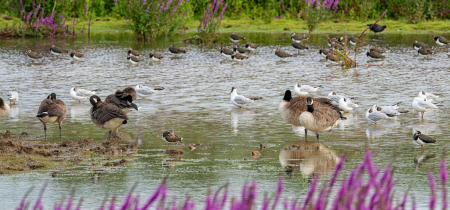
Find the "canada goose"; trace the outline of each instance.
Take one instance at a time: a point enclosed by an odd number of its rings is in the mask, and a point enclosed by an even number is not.
[[[151,88],[147,86],[139,85],[138,84],[135,88],[137,95],[138,96],[144,98],[148,97],[152,95],[157,92],[158,92],[158,91]]]
[[[427,45],[423,43],[416,40],[415,40],[413,44],[413,46],[415,50],[419,50],[421,48],[427,48]]]
[[[307,110],[307,106],[306,102],[307,96],[300,96],[292,97],[290,90],[286,90],[283,99],[280,103],[278,109],[281,116],[287,123],[297,126],[302,126],[299,120],[300,115]],[[331,104],[332,100],[325,98],[314,98],[315,102],[313,107],[318,108],[322,106],[331,108],[339,111],[339,109]],[[305,135],[307,134],[307,130],[305,128]]]
[[[82,59],[80,58],[84,57],[84,54],[79,53],[74,50],[73,50],[70,55],[70,57],[71,57],[75,60],[77,60],[75,61]]]
[[[435,144],[436,142],[436,140],[426,135],[421,133],[420,131],[416,131],[416,132],[413,136],[413,138],[416,143],[421,145],[421,153],[423,153],[423,145],[426,144]]]
[[[171,131],[165,131],[162,136],[162,139],[169,144],[167,145],[170,146],[171,146],[171,143],[176,143],[174,142],[180,141],[180,142],[184,139],[180,137],[176,136],[173,130],[169,130]]]
[[[27,51],[27,55],[30,59],[34,59],[32,60],[43,58],[43,56],[38,54],[39,53],[33,52],[30,50]]]
[[[8,97],[9,95],[8,101],[9,99],[11,105],[12,101],[15,105],[17,103],[15,102],[19,100],[19,96],[17,91],[15,90],[17,89],[13,89],[13,90],[9,92]]]
[[[230,35],[230,37],[231,41],[235,42],[239,42],[241,40],[246,40],[246,38],[242,37],[237,34],[236,35],[233,31]]]
[[[39,107],[36,117],[38,117],[40,121],[44,124],[45,140],[47,140],[47,136],[46,133],[47,129],[46,124],[49,123],[53,123],[58,122],[59,126],[60,134],[60,142],[61,140],[61,128],[64,118],[65,120],[66,114],[66,106],[64,102],[56,98],[56,94],[55,93],[51,93],[47,98],[42,101]]]
[[[133,98],[132,94],[119,90],[118,90],[113,94],[111,94],[105,98],[105,103],[109,103],[114,105],[118,107],[120,109],[126,114],[127,114],[133,110],[131,109],[134,109],[138,111],[138,107],[136,104],[132,103],[133,99]]]
[[[305,34],[301,35],[300,34],[292,33],[291,36],[291,40],[294,42],[299,43],[303,41],[308,40],[308,39]]]
[[[138,51],[134,50],[131,48],[129,48],[128,53],[129,54],[131,54],[136,57],[144,56],[144,53],[142,53]]]
[[[303,85],[297,84],[295,85],[294,86],[294,92],[298,95],[307,95],[311,92],[315,92],[320,88],[323,86],[314,87],[307,85]]]
[[[135,101],[137,98],[137,93],[135,89],[131,87],[127,87],[122,90],[122,91],[131,95],[132,97],[132,101]]]
[[[56,45],[52,45],[51,49],[50,47],[50,52],[55,55],[57,55],[64,54],[69,52],[68,50],[64,50],[60,48],[55,46]]]
[[[255,44],[250,42],[249,40],[245,46],[246,49],[253,51],[257,49],[260,45]]]
[[[434,104],[429,101],[425,98],[415,97],[412,103],[412,105],[413,109],[421,113],[422,120],[423,120],[423,116],[425,112],[430,110],[433,109],[437,109],[438,107]]]
[[[254,101],[246,97],[237,94],[237,89],[236,87],[232,87],[230,98],[230,100],[232,104],[241,108],[253,102],[255,102]]]
[[[184,50],[174,46],[174,45],[171,44],[169,48],[169,51],[174,54],[186,53],[186,50]]]
[[[444,46],[450,43],[447,39],[441,36],[434,36],[433,39],[435,40],[436,44],[441,45],[439,46]]]
[[[383,29],[389,28],[386,25],[382,26],[378,24],[368,24],[365,26],[375,33],[381,32],[385,30]]]
[[[240,61],[248,59],[248,57],[236,52],[233,52],[232,56],[231,54],[231,59],[235,61]]]
[[[10,113],[10,106],[6,103],[4,102],[2,98],[0,98],[0,119],[4,118],[6,116]]]
[[[154,61],[158,61],[164,58],[166,58],[160,54],[159,54],[155,52],[151,52],[149,55],[150,58]]]
[[[97,92],[101,90],[98,89],[90,91],[73,87],[70,91],[70,96],[74,99],[79,101],[80,104],[82,102],[80,101],[88,98],[93,95],[97,94]]]
[[[133,64],[138,64],[140,61],[137,57],[133,56],[130,52],[127,57],[127,61],[128,60]]]
[[[126,124],[128,119],[126,114],[120,109],[116,106],[112,104],[102,102],[100,98],[96,95],[90,96],[90,102],[93,106],[90,110],[91,119],[94,124],[101,128],[110,130],[108,139],[118,133],[118,127],[123,124]]]
[[[232,58],[231,57],[233,53],[233,50],[230,49],[225,47],[221,47],[220,49],[220,53],[224,56],[228,58]]]
[[[337,110],[328,106],[324,106],[314,107],[314,101],[310,96],[306,100],[307,109],[300,115],[299,120],[300,124],[304,126],[306,130],[309,130],[315,133],[319,142],[320,142],[319,133],[331,130],[331,129],[339,124],[341,120],[341,113]]]

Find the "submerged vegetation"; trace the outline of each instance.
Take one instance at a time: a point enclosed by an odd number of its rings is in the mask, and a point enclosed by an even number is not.
[[[407,202],[412,204],[412,209],[416,209],[416,201],[408,196],[408,192],[404,192],[402,196],[398,196],[394,191],[395,186],[394,169],[392,165],[383,170],[375,167],[373,163],[370,150],[360,165],[352,170],[347,176],[342,178],[343,182],[338,182],[338,177],[342,176],[341,172],[345,161],[345,156],[341,158],[335,169],[330,181],[319,185],[317,177],[313,179],[305,199],[290,198],[281,203],[283,188],[283,179],[279,179],[276,189],[272,192],[274,199],[270,201],[266,195],[260,204],[256,200],[258,191],[256,181],[249,184],[244,184],[240,196],[236,195],[232,196],[228,195],[228,184],[218,188],[215,193],[209,193],[204,199],[204,207],[198,207],[189,197],[183,200],[168,200],[167,191],[166,178],[162,183],[148,199],[142,199],[142,196],[135,195],[133,191],[138,185],[134,185],[121,204],[117,204],[114,197],[98,203],[99,209],[114,209],[118,206],[122,209],[137,209],[142,210],[155,208],[160,209],[181,209],[185,210],[196,209],[217,210],[221,209],[242,210],[260,209],[264,210],[278,208],[287,210],[308,209],[338,209],[408,209]],[[440,193],[437,188],[434,175],[429,171],[428,178],[431,194],[428,204],[429,209],[435,209],[439,198],[442,204],[442,209],[448,209],[447,191],[448,173],[443,155],[440,165],[439,179],[441,187]],[[18,206],[17,210],[36,209],[44,209],[42,202],[45,185],[34,204],[31,204],[27,197],[28,193],[24,197]],[[81,209],[82,197],[77,203],[72,192],[68,199],[62,198],[60,203],[54,205],[54,209]]]
[[[400,21],[412,24],[417,24],[425,21],[448,20],[450,16],[450,4],[445,0],[441,1],[427,0],[409,0],[405,1],[395,0],[360,0],[356,1],[344,0],[325,0],[277,1],[272,0],[264,1],[234,0],[208,0],[192,1],[180,0],[176,1],[170,0],[131,0],[127,1],[109,0],[66,1],[62,0],[0,0],[0,14],[2,19],[9,20],[10,24],[0,30],[0,36],[13,36],[20,37],[27,36],[84,35],[85,30],[90,31],[91,21],[101,20],[105,18],[122,22],[144,39],[153,40],[158,36],[169,35],[181,29],[186,29],[187,24],[194,21],[200,37],[207,42],[213,41],[219,28],[228,28],[230,24],[222,25],[222,19],[229,20],[233,23],[244,21],[253,25],[261,25],[270,24],[275,21],[286,20],[300,23],[295,24],[295,29],[304,27],[311,32],[318,28],[319,24],[324,22],[355,21],[367,21],[376,19],[386,9],[386,19]]]

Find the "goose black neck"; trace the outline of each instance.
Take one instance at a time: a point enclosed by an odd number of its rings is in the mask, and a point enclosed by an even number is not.
[[[314,111],[314,107],[311,103],[311,105],[307,105],[307,111],[313,113]]]
[[[291,91],[290,90],[286,90],[283,100],[289,102],[290,102],[291,98],[292,100]]]

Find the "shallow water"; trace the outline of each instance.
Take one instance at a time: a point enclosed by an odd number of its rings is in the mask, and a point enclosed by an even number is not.
[[[90,41],[83,36],[76,40],[24,39],[2,39],[0,47],[0,94],[3,99],[12,88],[18,89],[20,101],[12,106],[10,115],[0,121],[0,131],[9,130],[13,133],[25,132],[44,138],[43,126],[35,116],[40,102],[53,91],[67,104],[67,116],[63,125],[63,139],[77,140],[90,136],[100,142],[108,132],[92,124],[89,115],[90,103],[85,99],[81,104],[70,98],[69,91],[74,86],[85,89],[102,89],[99,95],[102,99],[116,90],[139,84],[166,88],[145,100],[137,99],[141,111],[129,114],[129,123],[119,128],[125,138],[139,145],[137,158],[126,168],[109,168],[100,175],[89,165],[61,171],[55,179],[51,177],[50,172],[0,176],[0,196],[5,209],[15,208],[24,194],[32,186],[39,188],[48,183],[43,201],[48,207],[59,201],[61,194],[69,195],[72,186],[76,186],[76,195],[84,197],[83,206],[87,209],[97,208],[105,194],[117,195],[120,202],[134,182],[140,182],[135,192],[145,197],[150,195],[164,177],[168,176],[169,198],[183,198],[188,194],[201,205],[209,187],[215,188],[230,181],[231,195],[239,195],[243,183],[255,180],[261,190],[273,195],[277,177],[285,177],[285,198],[304,197],[309,186],[303,178],[320,175],[320,180],[328,180],[338,158],[347,150],[345,173],[361,162],[366,150],[371,149],[376,166],[384,168],[394,159],[397,192],[399,200],[409,186],[420,208],[428,207],[429,194],[427,168],[438,175],[438,164],[449,135],[448,112],[446,96],[450,93],[448,86],[450,61],[447,57],[448,50],[440,50],[429,60],[420,59],[412,46],[415,38],[435,47],[430,35],[368,34],[362,52],[356,56],[360,67],[348,69],[328,65],[318,53],[319,48],[326,45],[325,34],[314,35],[308,43],[311,49],[295,57],[281,60],[273,54],[277,46],[291,53],[297,53],[290,45],[290,33],[248,33],[243,35],[262,46],[245,61],[237,64],[219,54],[219,45],[203,46],[178,43],[191,35],[184,34],[160,40],[151,44],[138,44],[132,34],[94,34]],[[332,90],[344,96],[356,97],[361,106],[347,116],[348,119],[330,132],[321,134],[321,144],[317,143],[315,136],[310,132],[309,143],[322,149],[310,154],[288,154],[279,151],[284,147],[304,143],[303,128],[294,128],[283,121],[278,112],[278,106],[286,89],[292,89],[295,83],[325,86],[313,96],[324,97]],[[411,111],[393,120],[386,120],[376,125],[365,120],[365,111],[375,104],[390,105],[400,101],[404,102],[400,109]],[[441,94],[439,109],[427,112],[422,123],[418,112],[412,112],[411,102],[420,90]],[[178,147],[187,153],[181,157],[169,157],[162,152],[168,145],[157,135],[171,129],[184,138],[184,144],[202,144],[190,152],[187,146]],[[420,153],[420,147],[412,143],[413,128],[438,139],[438,146],[425,146],[427,153],[437,156],[418,168],[413,161]],[[163,53],[167,59],[154,63],[148,57],[133,67],[125,58],[129,47],[148,53],[152,51]],[[228,101],[232,85],[238,88],[238,93],[247,96],[260,96],[264,98],[242,109],[237,108]],[[56,57],[47,52],[53,41],[56,45],[69,49],[75,48],[86,56],[82,62],[73,62],[68,55]],[[372,45],[376,45],[391,51],[383,62],[368,62],[382,66],[369,66],[364,52]],[[42,61],[29,61],[24,54],[27,49],[33,49],[47,57]],[[174,56],[166,48],[173,43],[188,50],[186,54]],[[58,141],[58,125],[49,125],[48,136],[52,141]],[[251,152],[259,149],[259,143],[268,146],[257,160],[251,157]],[[286,172],[284,167],[289,163],[294,165],[293,172]],[[228,42],[228,34],[222,34],[222,39]],[[34,190],[31,196],[36,196],[39,190]]]

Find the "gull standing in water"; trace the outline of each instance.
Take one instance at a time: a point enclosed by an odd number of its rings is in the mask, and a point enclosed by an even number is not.
[[[303,85],[297,84],[295,85],[294,86],[294,92],[298,95],[307,95],[311,92],[316,92],[319,88],[323,87],[321,86],[314,87],[307,85]]]
[[[88,98],[93,95],[97,94],[97,92],[101,90],[98,90],[98,89],[90,91],[82,89],[79,89],[75,87],[73,87],[70,91],[70,96],[74,99],[79,101],[80,104],[82,102],[80,101]]]
[[[135,90],[137,94],[137,96],[144,98],[148,97],[152,95],[157,92],[158,92],[158,91],[151,88],[147,86],[139,85],[138,84],[135,88]]]
[[[237,93],[237,89],[236,87],[232,87],[230,99],[231,103],[240,108],[241,108],[253,102],[254,101],[241,95],[238,95]]]
[[[375,124],[379,121],[380,121],[384,119],[388,118],[389,117],[385,114],[377,110],[375,110],[371,108],[372,109],[368,109],[366,113],[366,118],[371,121],[374,122],[375,122]]]
[[[431,102],[434,100],[432,99],[435,99],[439,97],[439,96],[433,94],[428,92],[422,91],[420,91],[418,95],[419,98],[424,98]]]
[[[19,96],[17,91],[15,90],[17,89],[13,89],[13,90],[9,92],[8,96],[9,96],[8,100],[10,101],[10,105],[12,101],[15,105],[17,103],[15,102],[19,100]]]
[[[437,109],[438,107],[425,98],[415,97],[412,103],[412,105],[413,109],[419,112],[421,112],[422,119],[423,121],[423,116],[425,112],[430,110],[433,109]]]

